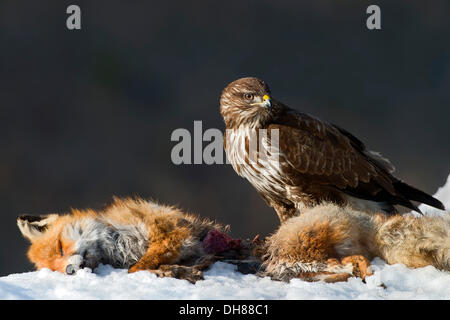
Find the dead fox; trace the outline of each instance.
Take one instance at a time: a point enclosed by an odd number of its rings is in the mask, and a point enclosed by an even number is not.
[[[187,214],[176,208],[141,199],[117,199],[102,211],[86,210],[73,210],[65,215],[51,214],[40,216],[23,215],[18,217],[17,223],[22,235],[32,242],[27,255],[38,269],[46,268],[68,274],[74,274],[80,269],[86,267],[93,269],[101,263],[111,265],[117,268],[127,268],[130,273],[146,269],[160,276],[169,276],[184,279],[193,282],[202,278],[202,270],[223,257],[240,259],[246,252],[244,243],[233,239],[226,234],[229,228],[207,219],[201,219],[193,215]]]
[[[266,239],[266,249],[263,266],[266,270],[261,274],[270,276],[275,279],[287,281],[295,277],[310,281],[317,281],[322,280],[328,282],[344,281],[353,275],[363,278],[372,274],[369,261],[375,257],[380,257],[390,264],[401,263],[412,268],[422,267],[430,265],[442,270],[450,271],[450,214],[444,214],[439,217],[418,217],[397,215],[389,217],[383,214],[374,215],[355,210],[349,207],[342,207],[332,204],[323,204],[306,210],[299,216],[291,218],[284,222],[275,233]]]

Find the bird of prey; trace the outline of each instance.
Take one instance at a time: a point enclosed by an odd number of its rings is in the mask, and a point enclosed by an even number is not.
[[[444,206],[440,201],[393,176],[394,166],[378,153],[367,149],[363,142],[343,128],[290,108],[272,97],[268,85],[262,80],[252,77],[247,77],[232,82],[223,90],[220,100],[220,111],[225,123],[224,147],[229,161],[237,173],[248,180],[268,204],[276,210],[281,222],[302,212],[302,208],[314,206],[325,201],[333,202],[340,205],[349,205],[357,209],[372,212],[398,213],[396,204],[421,212],[412,201],[423,203],[444,210]],[[252,161],[252,152],[263,149],[271,156]],[[253,143],[256,138],[260,143]],[[252,145],[260,146],[255,149]]]

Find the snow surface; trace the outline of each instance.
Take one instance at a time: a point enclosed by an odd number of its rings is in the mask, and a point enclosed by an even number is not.
[[[372,262],[374,274],[366,279],[366,284],[359,278],[351,278],[346,282],[330,284],[319,282],[312,283],[294,279],[287,283],[273,281],[268,278],[260,278],[253,275],[244,275],[235,271],[236,267],[232,265],[218,262],[209,270],[204,273],[205,281],[199,281],[194,285],[184,280],[169,278],[159,278],[149,272],[145,271],[129,274],[123,269],[115,269],[107,265],[100,265],[93,274],[88,268],[78,271],[76,275],[69,276],[46,269],[38,271],[0,277],[0,299],[223,299],[227,300],[232,299],[450,299],[450,273],[438,270],[431,266],[418,269],[410,269],[400,264],[388,265],[376,257]],[[443,202],[447,209],[450,209],[450,175],[446,185],[438,190],[435,196]],[[422,211],[435,215],[438,211],[426,206],[420,206]]]
[[[447,211],[450,210],[450,175],[449,175],[446,182],[444,186],[439,188],[437,192],[433,195],[442,202],[447,210]],[[435,215],[441,215],[442,211],[433,207],[429,206],[425,204],[420,204],[419,209],[426,215],[434,216]]]

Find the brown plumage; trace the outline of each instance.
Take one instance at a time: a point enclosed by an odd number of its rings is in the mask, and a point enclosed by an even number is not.
[[[227,156],[236,172],[251,183],[270,206],[274,207],[281,221],[297,214],[302,208],[316,205],[324,201],[330,201],[342,205],[352,205],[359,209],[377,212],[381,210],[389,214],[398,212],[393,205],[401,205],[420,212],[419,208],[410,201],[425,203],[440,209],[445,209],[441,202],[427,194],[409,185],[392,175],[394,168],[390,162],[378,153],[368,150],[360,140],[347,131],[337,126],[320,120],[310,115],[298,112],[270,97],[270,90],[265,81],[250,77],[237,80],[229,84],[223,91],[220,101],[220,110],[226,125],[224,145]],[[261,159],[263,153],[270,155]],[[275,146],[276,140],[278,134],[278,146]],[[255,162],[255,153],[259,156]],[[261,129],[268,130],[266,134]]]

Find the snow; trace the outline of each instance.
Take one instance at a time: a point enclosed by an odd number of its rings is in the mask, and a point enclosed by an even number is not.
[[[149,272],[145,271],[129,274],[125,269],[115,269],[107,265],[100,265],[94,272],[84,268],[71,277],[45,268],[39,271],[10,275],[0,278],[0,299],[206,299],[350,299],[450,299],[450,273],[438,270],[431,266],[418,269],[410,269],[400,264],[388,265],[376,257],[372,262],[374,274],[366,279],[366,284],[359,278],[351,278],[346,282],[330,284],[319,282],[312,283],[294,279],[287,283],[273,281],[268,278],[260,278],[253,275],[244,275],[237,272],[234,265],[218,262],[209,270],[204,273],[205,280],[192,284],[184,280],[169,278],[160,278]],[[435,195],[450,210],[450,175],[444,187],[440,188]],[[438,211],[422,205],[420,209],[429,214],[436,214]]]
[[[439,188],[438,191],[433,195],[442,202],[447,210],[450,210],[450,174],[447,179],[446,183],[444,186]],[[430,206],[424,204],[420,204],[419,208],[424,214],[432,216],[434,215],[438,215],[442,214],[442,211]]]

